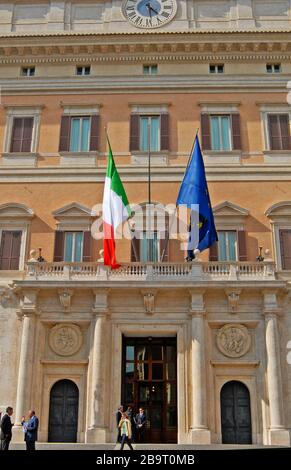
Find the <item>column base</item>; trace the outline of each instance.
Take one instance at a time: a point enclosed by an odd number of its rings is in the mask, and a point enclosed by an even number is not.
[[[269,444],[271,445],[290,446],[290,434],[289,430],[285,429],[270,429],[269,432]]]
[[[211,435],[210,431],[206,428],[198,428],[194,429],[190,429],[190,443],[193,444],[202,445],[206,445],[211,444]]]
[[[85,442],[88,443],[106,443],[106,429],[104,428],[90,428],[86,431],[85,438]]]
[[[15,443],[23,443],[24,441],[24,436],[23,427],[20,425],[14,425],[12,429],[12,442]]]

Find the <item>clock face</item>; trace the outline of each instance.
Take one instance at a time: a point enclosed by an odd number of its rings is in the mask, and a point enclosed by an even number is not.
[[[127,20],[135,26],[139,28],[151,29],[160,27],[172,20],[176,13],[177,9],[177,5],[176,0],[125,0],[123,3],[123,13]]]

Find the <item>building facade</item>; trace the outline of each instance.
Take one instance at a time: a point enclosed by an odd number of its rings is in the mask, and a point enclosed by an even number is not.
[[[1,95],[0,118],[0,362],[1,369],[0,410],[11,404],[15,410],[14,440],[23,440],[19,420],[30,407],[40,416],[40,440],[58,442],[114,442],[116,438],[115,411],[120,404],[144,407],[148,418],[145,439],[149,442],[207,443],[246,443],[290,446],[291,412],[291,307],[290,303],[291,189],[290,105],[288,101],[288,82],[291,70],[291,9],[290,0],[192,0],[32,1],[0,1],[0,77]],[[219,243],[192,263],[186,263],[178,239],[170,240],[166,250],[164,238],[159,231],[142,229],[140,239],[132,243],[124,238],[117,241],[118,271],[105,268],[102,262],[102,240],[92,237],[92,226],[97,227],[108,153],[104,126],[108,132],[118,169],[130,203],[143,205],[148,202],[148,133],[151,132],[151,199],[162,205],[175,204],[195,133],[199,129]]]

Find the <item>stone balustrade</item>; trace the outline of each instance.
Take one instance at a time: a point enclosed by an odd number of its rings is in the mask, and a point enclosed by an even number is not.
[[[187,281],[246,281],[251,280],[256,281],[276,279],[275,270],[275,264],[272,262],[253,263],[247,262],[244,263],[240,262],[235,263],[231,262],[204,262],[182,263],[122,263],[119,269],[112,270],[101,263],[96,262],[86,263],[75,263],[57,262],[51,263],[27,262],[25,280],[51,281],[60,280],[85,281],[95,280],[104,281],[170,281],[182,282]]]

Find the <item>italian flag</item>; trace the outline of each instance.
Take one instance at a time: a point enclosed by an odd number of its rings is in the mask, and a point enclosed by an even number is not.
[[[110,144],[108,140],[109,148],[107,170],[105,182],[103,201],[103,223],[104,245],[104,264],[113,268],[116,269],[120,267],[116,262],[115,247],[115,239],[117,228],[132,215],[124,188],[116,168]]]

